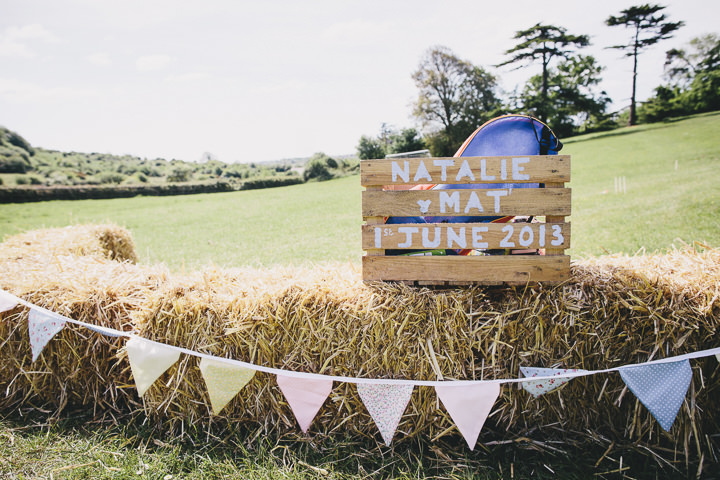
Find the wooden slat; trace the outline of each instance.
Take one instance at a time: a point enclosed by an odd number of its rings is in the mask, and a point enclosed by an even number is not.
[[[550,156],[454,157],[365,160],[360,162],[361,185],[389,185],[444,184],[521,183],[570,182],[570,155],[552,155]],[[461,174],[461,168],[465,161],[474,178]],[[445,177],[441,176],[445,169]],[[423,175],[426,171],[429,177]]]
[[[566,188],[539,189],[533,188],[517,188],[513,189],[492,189],[385,191],[366,190],[362,192],[362,217],[383,216],[483,216],[528,215],[557,215],[566,216],[571,214],[571,190]],[[482,206],[484,211],[480,212],[473,200]],[[426,210],[421,209],[421,204],[427,206]],[[453,203],[448,203],[448,200],[458,199]],[[441,208],[441,202],[445,207],[444,212]],[[503,193],[506,196],[496,196]],[[466,213],[465,208],[470,207]]]
[[[524,284],[528,282],[558,283],[568,279],[570,272],[570,256],[556,256],[510,255],[508,256],[409,256],[363,256],[363,280],[368,281],[397,281],[412,280],[416,281],[459,282],[467,281],[480,284],[495,284],[499,283],[516,284]]]
[[[369,251],[375,249],[486,249],[509,248],[521,249],[528,248],[534,249],[545,248],[565,249],[570,248],[570,223],[496,223],[452,224],[442,223],[440,224],[422,224],[362,225],[362,249]],[[458,236],[463,240],[449,242],[447,230],[451,230],[451,238]]]

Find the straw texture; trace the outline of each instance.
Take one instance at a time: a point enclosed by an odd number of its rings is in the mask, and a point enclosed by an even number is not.
[[[573,262],[571,281],[553,288],[470,287],[436,290],[387,283],[363,284],[356,265],[327,265],[309,269],[295,268],[206,270],[180,275],[161,268],[132,264],[135,257],[129,233],[114,226],[81,226],[62,230],[75,244],[58,247],[56,230],[37,231],[10,238],[0,246],[0,287],[38,305],[85,322],[131,331],[152,340],[276,368],[345,376],[426,380],[514,378],[521,366],[602,369],[720,346],[720,250],[696,244],[662,254],[590,258]],[[27,337],[27,309],[19,308],[0,316],[0,390],[0,408],[35,407],[60,411],[67,406],[85,406],[105,415],[144,415],[170,433],[204,430],[215,435],[242,423],[265,433],[303,436],[274,378],[260,371],[217,417],[213,415],[197,358],[184,356],[138,399],[122,339],[109,338],[69,324],[47,347],[33,365]],[[665,433],[615,373],[578,378],[537,400],[517,386],[504,385],[479,438],[479,444],[520,443],[551,450],[588,442],[634,449],[663,462],[717,462],[720,371],[715,358],[692,360],[693,378],[686,400],[669,434]],[[353,384],[337,383],[309,430],[310,435],[360,436],[382,441]],[[460,435],[432,388],[417,387],[393,439],[399,443],[415,438],[463,442]],[[32,241],[25,254],[24,237]]]

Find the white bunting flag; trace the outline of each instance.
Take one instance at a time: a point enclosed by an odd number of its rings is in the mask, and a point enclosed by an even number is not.
[[[209,359],[204,357],[200,361],[199,367],[202,373],[210,399],[214,416],[218,415],[223,409],[248,382],[252,379],[255,374],[255,370],[250,369],[218,360]]]
[[[329,380],[312,378],[301,378],[277,375],[277,382],[280,388],[288,402],[303,432],[306,433],[310,425],[332,390],[333,385],[333,381]]]
[[[500,383],[482,383],[481,384],[454,386],[436,386],[435,390],[439,398],[465,439],[470,449],[474,450],[480,432],[500,392]]]
[[[12,310],[14,308],[19,304],[15,297],[4,291],[0,289],[0,313]]]
[[[30,342],[32,354],[32,361],[35,362],[46,345],[59,331],[63,329],[65,325],[65,321],[58,317],[48,312],[40,310],[31,307],[28,317],[28,326]]]
[[[526,381],[521,383],[523,388],[535,397],[551,391],[567,383],[572,377],[562,376],[571,373],[583,372],[586,370],[576,369],[559,369],[532,367],[520,367],[520,370],[524,376],[528,378],[537,377],[558,377],[552,379],[533,381]]]
[[[688,359],[681,361],[624,367],[619,370],[621,377],[628,387],[648,409],[665,431],[669,431],[684,400],[692,378],[692,370]]]
[[[376,384],[369,384],[361,383],[357,385],[358,392],[363,402],[378,428],[382,436],[386,446],[390,446],[393,437],[401,418],[410,399],[414,386],[410,385]]]
[[[135,337],[133,337],[127,342],[126,347],[131,368],[132,373],[135,381],[139,396],[143,396],[152,384],[169,368],[178,361],[180,355],[179,351],[170,347]]]

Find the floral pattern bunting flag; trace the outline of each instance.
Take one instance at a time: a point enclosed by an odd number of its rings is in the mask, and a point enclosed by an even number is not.
[[[390,446],[393,437],[401,418],[410,399],[414,386],[410,385],[376,384],[371,384],[361,383],[357,385],[358,392],[363,402],[378,428],[386,445]]]
[[[436,386],[435,389],[438,396],[463,436],[471,450],[474,450],[480,432],[500,392],[500,383],[482,383],[473,385],[451,386]]]
[[[13,296],[9,294],[4,291],[0,290],[0,313],[3,312],[9,311],[16,307],[18,304],[17,300]]]
[[[278,375],[277,382],[293,412],[303,432],[306,433],[310,425],[332,390],[333,384],[332,380],[300,378]]]
[[[583,372],[586,370],[576,369],[559,369],[532,367],[520,367],[523,376],[528,378],[537,377],[547,377],[554,376],[559,378],[534,381],[526,381],[521,383],[522,387],[536,398],[541,395],[549,392],[567,383],[573,377],[562,377],[569,373]]]
[[[35,362],[46,345],[58,332],[64,328],[66,322],[63,320],[47,312],[33,308],[31,308],[28,317],[28,326],[30,342],[32,354],[32,361]]]
[[[126,347],[133,377],[135,381],[139,396],[143,396],[152,384],[169,368],[178,361],[180,355],[179,351],[170,347],[135,337],[133,337],[127,342]]]
[[[218,415],[224,408],[247,383],[252,379],[255,374],[255,370],[250,369],[226,362],[210,359],[203,357],[200,361],[199,367],[203,376],[211,403],[213,414]]]
[[[669,431],[684,400],[692,378],[692,370],[688,359],[676,362],[671,362],[620,368],[620,375],[627,386],[648,409],[665,431]]]

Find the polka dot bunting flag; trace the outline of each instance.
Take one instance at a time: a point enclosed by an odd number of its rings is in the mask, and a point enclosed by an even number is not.
[[[35,362],[46,345],[58,332],[64,328],[66,322],[53,315],[44,311],[33,308],[31,308],[28,317],[28,326],[32,355],[32,361]]]
[[[393,437],[401,418],[410,399],[414,386],[410,385],[372,384],[359,383],[357,386],[358,392],[363,402],[379,430],[386,445],[390,446]]]
[[[560,369],[529,367],[522,367],[521,365],[520,370],[524,377],[530,378],[535,377],[547,377],[554,376],[558,378],[543,380],[521,382],[523,388],[535,397],[551,391],[567,383],[573,377],[562,377],[568,373],[582,372],[586,370],[574,369]]]
[[[648,409],[665,431],[669,431],[685,398],[692,376],[692,370],[688,359],[676,362],[671,362],[621,368],[619,372],[624,382],[635,395]]]

